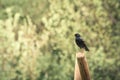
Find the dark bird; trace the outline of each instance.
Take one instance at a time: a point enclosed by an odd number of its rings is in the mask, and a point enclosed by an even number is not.
[[[80,34],[76,33],[75,36],[75,41],[78,47],[85,49],[86,51],[90,51],[89,50],[86,45],[84,41],[81,37]]]

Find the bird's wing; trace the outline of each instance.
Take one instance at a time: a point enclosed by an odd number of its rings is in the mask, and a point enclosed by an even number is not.
[[[86,42],[81,38],[82,41],[85,49],[87,51],[89,51],[88,47],[86,46]]]
[[[84,47],[86,51],[90,51],[89,50],[86,44],[84,42]]]

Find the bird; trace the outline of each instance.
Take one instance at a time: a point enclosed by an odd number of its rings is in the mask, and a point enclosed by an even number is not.
[[[85,42],[81,37],[79,33],[76,33],[75,36],[75,41],[78,47],[84,49],[85,51],[89,51],[88,47],[86,46]]]

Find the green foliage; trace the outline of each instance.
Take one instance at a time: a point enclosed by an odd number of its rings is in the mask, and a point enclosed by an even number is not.
[[[120,5],[118,0],[103,0],[100,1],[96,0],[89,1],[87,0],[34,0],[9,0],[11,1],[5,0],[0,0],[0,11],[1,9],[0,18],[0,56],[0,80],[73,80],[74,75],[75,53],[79,51],[78,47],[74,43],[74,33],[78,32],[82,35],[91,51],[86,54],[90,70],[91,76],[93,80],[119,80],[120,75],[119,70],[120,64],[119,60],[120,50],[120,36],[119,38],[120,32],[119,22],[120,18]]]

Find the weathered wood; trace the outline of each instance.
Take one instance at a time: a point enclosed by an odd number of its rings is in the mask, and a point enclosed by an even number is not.
[[[76,57],[75,63],[75,67],[74,76],[74,80],[82,80],[81,77],[79,68],[77,60],[77,59]]]
[[[84,53],[77,53],[76,56],[76,60],[75,69],[74,80],[91,80],[90,77],[88,65],[85,57]],[[79,73],[80,73],[80,74],[79,75]],[[81,77],[80,78],[80,76],[81,76]]]

